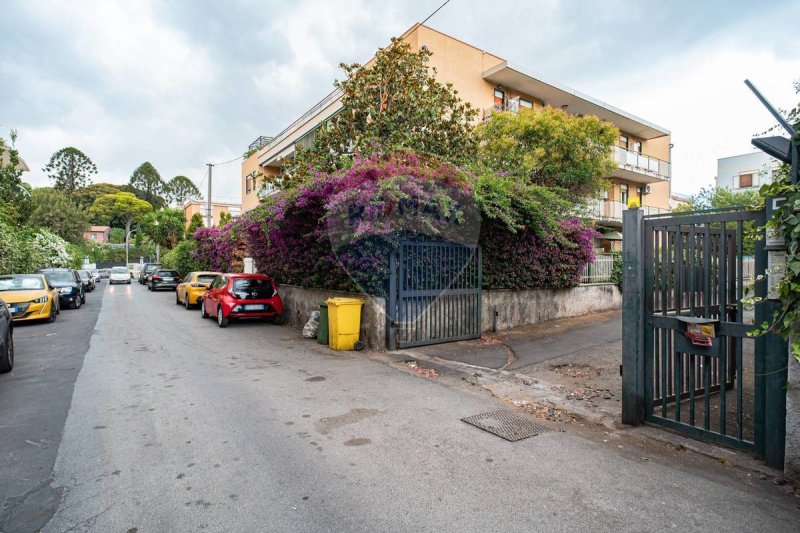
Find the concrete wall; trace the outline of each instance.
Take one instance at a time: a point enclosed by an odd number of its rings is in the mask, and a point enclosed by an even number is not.
[[[773,171],[779,167],[777,160],[760,151],[734,156],[727,157],[718,159],[718,167],[716,179],[716,186],[731,189],[735,189],[735,185],[736,177],[744,173],[754,173],[752,190],[757,190],[761,184],[771,181]]]
[[[566,289],[500,290],[491,290],[483,291],[482,306],[482,326],[484,332],[493,330],[493,314],[497,311],[497,331],[503,330],[526,324],[531,324],[561,318],[579,316],[584,314],[621,308],[622,300],[621,292],[614,284],[603,284],[601,285],[587,285]]]
[[[785,455],[785,462],[784,467],[785,475],[796,482],[800,482],[800,365],[790,354],[788,369],[786,408],[787,416],[786,420]]]
[[[311,289],[288,285],[281,285],[279,290],[284,306],[284,321],[297,329],[301,330],[309,318],[312,312],[319,309],[320,304],[329,298],[336,297],[347,297],[360,298],[366,300],[362,309],[360,338],[367,348],[381,350],[386,348],[386,334],[385,299],[376,297],[369,297],[363,294],[319,289]]]

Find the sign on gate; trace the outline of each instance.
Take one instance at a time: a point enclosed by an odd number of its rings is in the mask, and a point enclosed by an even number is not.
[[[482,280],[481,251],[479,246],[436,242],[403,242],[390,259],[390,276],[389,299],[387,310],[389,345],[391,349],[477,338],[481,336],[481,302]]]

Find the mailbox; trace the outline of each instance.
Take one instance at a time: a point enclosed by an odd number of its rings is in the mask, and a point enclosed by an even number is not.
[[[717,325],[720,320],[714,319],[691,317],[676,317],[679,322],[682,330],[680,335],[676,335],[675,346],[675,350],[678,352],[711,356],[718,356]]]

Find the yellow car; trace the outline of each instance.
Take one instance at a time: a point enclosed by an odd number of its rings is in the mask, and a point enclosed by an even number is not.
[[[183,305],[187,310],[201,301],[212,281],[222,273],[216,272],[189,272],[176,289],[176,304]]]
[[[58,290],[50,286],[43,274],[14,274],[12,275],[0,275],[0,296],[6,303],[10,310],[14,322],[34,320],[45,320],[49,322],[54,322],[57,315],[60,311]]]

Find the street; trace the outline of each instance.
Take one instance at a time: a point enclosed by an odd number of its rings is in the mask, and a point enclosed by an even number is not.
[[[225,329],[175,304],[175,292],[150,293],[139,284],[110,286],[104,281],[81,311],[64,311],[55,324],[20,327],[17,331],[17,366],[12,374],[0,376],[2,464],[2,531],[190,531],[624,531],[689,530],[796,531],[800,514],[796,499],[781,487],[709,461],[671,451],[643,449],[625,441],[599,439],[570,426],[549,426],[554,430],[513,444],[464,423],[461,418],[505,407],[491,398],[400,371],[358,352],[334,352],[301,337],[297,331],[260,322],[235,322]],[[30,492],[37,500],[17,505]]]

